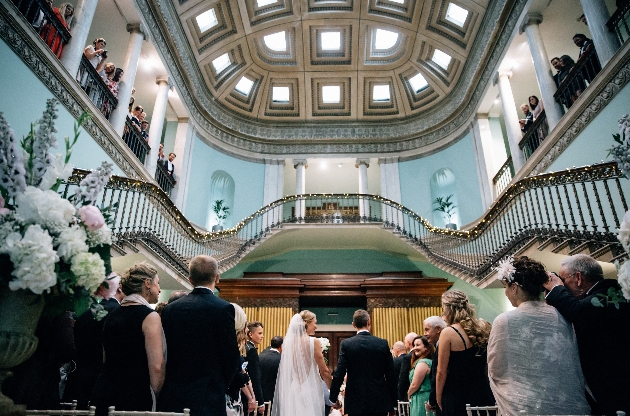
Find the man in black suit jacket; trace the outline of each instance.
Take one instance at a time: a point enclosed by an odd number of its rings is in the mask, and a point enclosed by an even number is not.
[[[333,376],[330,392],[330,401],[336,403],[334,408],[339,408],[340,404],[337,399],[345,376],[347,376],[344,405],[344,413],[350,416],[368,415],[381,416],[388,414],[393,416],[397,407],[396,390],[396,382],[394,374],[394,365],[387,341],[370,334],[371,322],[368,312],[364,310],[357,310],[353,317],[353,325],[357,330],[357,335],[341,342],[338,364]]]
[[[274,336],[271,341],[271,346],[263,351],[259,356],[259,361],[261,372],[261,380],[263,396],[266,401],[273,401],[278,370],[281,358],[282,345],[283,339],[281,336]]]
[[[407,393],[410,385],[409,377],[409,373],[411,369],[411,355],[410,351],[412,347],[413,339],[417,337],[417,334],[414,332],[410,332],[405,336],[404,341],[405,347],[408,352],[407,354],[404,354],[398,357],[401,363],[401,367],[399,373],[397,381],[397,394],[398,400],[403,401],[408,401]]]
[[[445,321],[441,317],[435,316],[430,316],[424,320],[423,324],[424,326],[424,336],[427,337],[428,341],[435,346],[435,351],[431,368],[430,373],[431,390],[428,402],[434,412],[438,416],[442,414],[441,409],[437,406],[436,395],[436,380],[438,357],[438,352],[437,352],[440,333],[447,325]]]
[[[99,375],[103,368],[103,351],[102,332],[103,324],[108,315],[98,320],[91,309],[76,318],[73,330],[74,336],[74,341],[77,352],[75,360],[76,366],[75,371],[68,374],[64,396],[64,401],[69,402],[77,400],[77,409],[87,409],[91,395]],[[119,307],[124,296],[120,284],[120,276],[113,272],[107,279],[107,287],[103,284],[96,290],[96,295],[103,298],[100,304],[108,314]]]
[[[235,311],[231,304],[215,296],[213,292],[215,285],[219,280],[218,263],[211,256],[197,256],[191,260],[189,267],[190,282],[196,287],[189,295],[167,305],[162,312],[162,320],[168,351],[165,380],[158,402],[158,411],[179,412],[188,407],[192,414],[198,416],[226,415],[225,394],[232,379],[239,370],[240,359],[235,330]]]
[[[565,259],[561,264],[559,275],[548,273],[550,279],[544,286],[549,292],[546,297],[547,303],[555,307],[573,325],[577,340],[581,364],[585,379],[595,401],[591,402],[592,414],[609,414],[614,415],[616,411],[630,412],[630,357],[628,350],[630,343],[630,332],[626,330],[630,317],[630,303],[606,304],[611,298],[609,291],[621,294],[621,288],[616,280],[604,279],[601,266],[590,255],[578,254]]]

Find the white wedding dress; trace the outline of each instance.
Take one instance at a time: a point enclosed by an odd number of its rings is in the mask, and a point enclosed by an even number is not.
[[[282,352],[272,410],[272,416],[324,416],[324,398],[321,378],[314,357],[314,339],[306,334],[304,323],[300,315],[296,314],[292,318],[282,346]]]

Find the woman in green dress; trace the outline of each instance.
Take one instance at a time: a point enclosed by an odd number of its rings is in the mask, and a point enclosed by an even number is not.
[[[431,387],[429,375],[432,363],[432,359],[434,352],[434,348],[425,336],[417,336],[413,341],[411,364],[411,370],[409,375],[410,385],[408,392],[408,399],[410,403],[410,416],[426,416],[425,403],[429,398]]]

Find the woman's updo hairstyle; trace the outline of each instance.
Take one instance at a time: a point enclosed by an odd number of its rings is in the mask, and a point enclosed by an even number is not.
[[[311,322],[316,319],[316,315],[312,312],[308,310],[304,310],[300,312],[300,315],[304,323],[305,327]]]
[[[145,280],[152,280],[157,274],[157,270],[149,264],[145,262],[141,262],[135,264],[123,273],[120,284],[123,292],[126,295],[141,293]]]
[[[239,349],[240,354],[245,357],[246,353],[246,347],[245,347],[247,339],[245,332],[247,322],[247,318],[245,313],[243,309],[239,305],[232,303],[235,310],[235,329],[237,337],[237,342]]]
[[[448,325],[458,324],[463,328],[471,342],[474,346],[484,348],[487,346],[491,325],[483,320],[475,318],[475,309],[464,292],[454,289],[446,292],[442,295],[443,313],[443,317]]]
[[[548,281],[548,277],[544,265],[526,256],[522,256],[514,258],[513,265],[515,269],[512,282],[515,283],[521,287],[527,296],[529,300],[538,300],[543,292],[543,284]]]

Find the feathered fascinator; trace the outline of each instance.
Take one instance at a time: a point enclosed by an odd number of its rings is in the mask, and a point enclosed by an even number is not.
[[[494,269],[497,273],[499,281],[500,279],[509,283],[514,283],[514,277],[516,270],[513,264],[513,258],[511,256],[499,262],[498,266]]]

